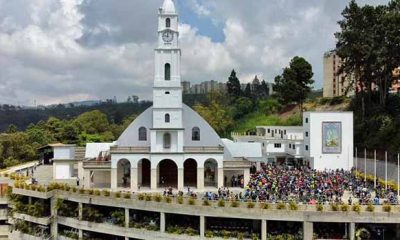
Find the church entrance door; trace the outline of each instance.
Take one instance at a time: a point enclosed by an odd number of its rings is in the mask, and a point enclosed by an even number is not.
[[[188,186],[193,187],[197,187],[197,162],[193,159],[187,159],[184,163],[184,186],[186,187]]]
[[[158,187],[170,187],[177,188],[178,176],[177,178],[178,173],[178,169],[176,164],[174,161],[167,159],[161,161],[158,165],[157,169],[158,175]]]

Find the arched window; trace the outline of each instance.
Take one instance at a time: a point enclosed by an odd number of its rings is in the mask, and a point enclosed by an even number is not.
[[[169,63],[167,63],[166,62],[164,71],[165,76],[165,80],[171,80],[171,67]]]
[[[170,28],[171,26],[171,22],[170,18],[166,18],[166,28]]]
[[[171,147],[171,137],[170,133],[165,133],[163,137],[163,144],[164,148],[168,148],[167,149]]]
[[[138,133],[139,131],[139,141],[147,141],[147,131],[145,127],[140,127]]]
[[[170,115],[169,114],[165,114],[165,123],[169,123],[170,121]]]
[[[192,130],[192,141],[200,141],[200,129],[197,127],[193,127]]]

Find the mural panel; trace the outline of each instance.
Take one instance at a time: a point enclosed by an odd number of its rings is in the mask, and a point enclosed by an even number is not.
[[[342,141],[341,122],[323,122],[322,125],[322,152],[325,153],[330,153],[339,154],[341,153]]]

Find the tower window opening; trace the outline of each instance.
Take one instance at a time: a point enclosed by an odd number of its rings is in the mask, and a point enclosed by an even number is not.
[[[168,63],[166,63],[164,69],[164,79],[168,81],[171,80],[171,65]]]
[[[165,114],[165,123],[169,123],[170,121],[170,115],[169,114]]]
[[[165,133],[163,137],[163,147],[168,149],[169,148],[171,147],[171,137],[170,133]]]
[[[171,26],[171,22],[170,18],[167,18],[166,21],[166,28],[170,28]]]
[[[168,91],[166,91],[165,94],[167,94],[167,95],[171,93]]]

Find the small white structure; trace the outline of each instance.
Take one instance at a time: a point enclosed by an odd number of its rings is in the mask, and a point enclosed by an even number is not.
[[[56,180],[67,180],[76,179],[77,175],[78,167],[77,165],[80,157],[79,154],[80,149],[74,145],[68,144],[63,144],[57,143],[59,144],[52,144],[48,145],[53,149],[53,178]]]
[[[304,139],[304,153],[305,159],[309,162],[311,167],[318,170],[342,168],[349,171],[353,166],[353,112],[305,112],[303,115]]]

